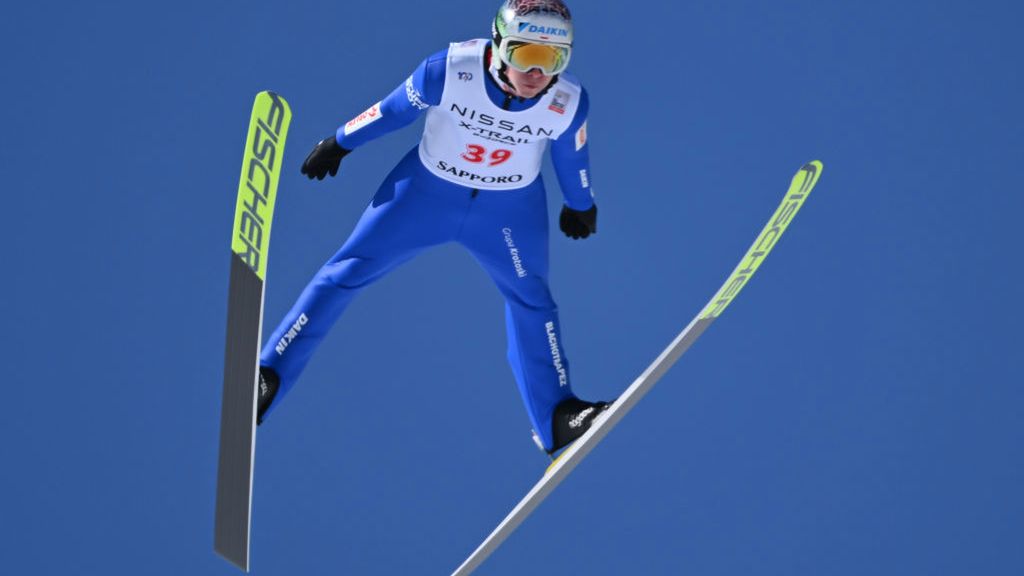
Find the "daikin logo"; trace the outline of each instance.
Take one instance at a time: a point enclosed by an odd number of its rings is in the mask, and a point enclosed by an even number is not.
[[[282,355],[288,347],[301,331],[308,322],[308,319],[304,312],[302,313],[289,330],[279,341],[275,348],[278,355]]]
[[[545,26],[538,26],[527,22],[519,23],[518,31],[521,33],[525,32],[564,37],[568,37],[569,34],[567,29]]]

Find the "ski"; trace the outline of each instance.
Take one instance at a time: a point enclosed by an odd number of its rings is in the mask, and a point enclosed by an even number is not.
[[[601,414],[585,434],[563,451],[529,492],[498,526],[451,576],[465,576],[473,572],[533,511],[570,473],[583,459],[658,381],[720,315],[737,296],[775,245],[819,179],[823,166],[820,161],[812,161],[801,168],[793,178],[790,187],[780,205],[733,272],[704,308],[661,354],[608,409]]]
[[[247,573],[249,565],[252,492],[256,429],[256,394],[266,271],[271,225],[286,137],[291,118],[289,104],[274,92],[263,91],[256,96],[249,124],[238,190],[231,248],[227,327],[214,533],[214,550]]]

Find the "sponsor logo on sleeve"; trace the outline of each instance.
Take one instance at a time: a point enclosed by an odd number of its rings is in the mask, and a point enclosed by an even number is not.
[[[587,121],[584,122],[577,131],[575,135],[575,150],[578,151],[582,149],[586,145],[587,139]]]
[[[589,181],[588,174],[586,169],[581,169],[579,172],[580,177],[581,185],[583,189],[589,188]]]
[[[458,79],[465,82],[469,82],[473,79],[473,75],[471,72],[459,71],[458,74]]]
[[[429,108],[429,105],[422,100],[422,94],[415,88],[412,76],[411,76],[406,79],[405,86],[406,94],[409,102],[417,109],[422,110]]]
[[[345,124],[344,130],[344,134],[348,135],[380,119],[382,115],[380,107],[380,101],[362,113]]]

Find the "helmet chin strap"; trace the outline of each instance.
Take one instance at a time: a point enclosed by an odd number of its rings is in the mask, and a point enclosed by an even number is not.
[[[490,57],[489,71],[492,77],[504,91],[522,100],[527,99],[518,94],[507,74],[508,65],[499,58],[496,53],[495,43],[493,39],[488,49]],[[532,98],[538,98],[544,95],[557,82],[559,75],[554,75],[548,85]]]

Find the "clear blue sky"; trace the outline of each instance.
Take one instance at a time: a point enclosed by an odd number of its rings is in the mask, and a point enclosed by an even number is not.
[[[1015,575],[1024,573],[1024,392],[1018,370],[1021,325],[1019,223],[1024,206],[1019,171],[1024,155],[1019,2],[577,2],[577,42],[571,67],[591,93],[592,181],[600,208],[599,234],[582,242],[552,237],[552,281],[577,392],[588,398],[613,398],[669,343],[725,279],[804,161],[822,159],[825,175],[781,243],[743,294],[640,405],[478,572],[493,576],[561,574],[722,575]],[[266,306],[267,329],[281,317],[313,272],[344,240],[378,183],[419,134],[418,124],[346,157],[337,179],[311,184],[298,171],[310,146],[401,83],[422,58],[452,41],[487,35],[497,2],[217,2],[15,2],[0,21],[3,74],[0,171],[5,209],[2,297],[3,414],[0,418],[0,555],[4,574],[229,575],[238,573],[211,550],[231,220],[249,108],[256,92],[271,88],[288,98],[294,111],[273,235]],[[259,436],[254,507],[253,574],[448,575],[545,470],[506,361],[501,297],[469,255],[453,245],[429,252],[365,292],[336,327],[298,385]],[[551,218],[561,201],[549,166]]]

